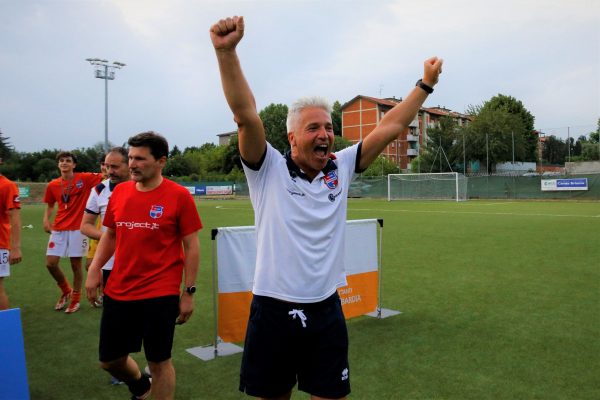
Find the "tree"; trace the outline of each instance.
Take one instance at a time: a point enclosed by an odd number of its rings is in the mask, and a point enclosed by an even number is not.
[[[10,137],[5,137],[3,132],[0,129],[0,156],[3,160],[7,160],[11,157],[14,152],[14,148],[9,142]]]
[[[420,164],[415,171],[428,172],[447,172],[453,170],[453,166],[458,162],[462,162],[462,143],[459,149],[454,149],[457,138],[458,125],[455,119],[446,116],[439,119],[439,124],[427,130],[427,142],[419,159]]]
[[[333,152],[336,152],[348,147],[352,145],[352,142],[340,136],[334,136]]]
[[[59,176],[59,173],[56,167],[56,163],[54,159],[42,158],[36,162],[34,168],[34,172],[36,175],[38,181],[48,181],[55,178]]]
[[[464,128],[464,146],[466,150],[467,160],[479,160],[486,168],[486,172],[492,172],[498,162],[512,161],[514,152],[514,161],[527,161],[530,157],[526,155],[529,150],[524,133],[523,121],[519,116],[502,109],[496,109],[482,106],[472,122]],[[462,147],[462,136],[458,136],[457,144]]]
[[[522,136],[525,140],[525,152],[522,159],[519,161],[536,161],[537,147],[537,136],[535,133],[534,124],[535,118],[524,106],[522,102],[511,96],[499,94],[486,101],[479,112],[484,112],[488,110],[502,110],[518,117],[522,122],[520,131],[513,134]]]
[[[543,148],[542,153],[542,157],[545,162],[556,165],[564,164],[565,160],[566,150],[565,142],[561,139],[553,135],[551,135],[546,137]]]
[[[342,134],[342,115],[341,106],[340,102],[336,100],[333,105],[332,110],[331,116],[333,127],[334,135],[337,136],[341,136]]]
[[[582,149],[581,160],[583,161],[587,161],[600,160],[600,147],[598,143],[594,143],[588,142],[582,145]]]
[[[389,174],[398,173],[398,166],[394,163],[389,160],[383,155],[379,155],[372,163],[362,174],[362,176],[367,177],[382,176],[386,176]]]
[[[238,143],[238,137],[234,135],[231,139],[224,153],[223,164],[223,172],[229,174],[233,170],[237,168],[240,172],[242,170],[241,157],[239,152]]]
[[[599,143],[600,141],[600,117],[597,122],[597,128],[595,132],[591,132],[589,135],[591,144],[592,143]]]
[[[288,110],[287,105],[281,104],[271,104],[260,111],[259,115],[262,121],[265,130],[266,140],[276,149],[283,153],[290,149],[289,142],[288,143],[286,122]]]
[[[177,146],[178,145],[174,145],[170,152],[169,157],[174,157],[182,154],[180,150]]]
[[[587,143],[587,138],[583,135],[581,135],[577,140],[573,148],[572,156],[581,156],[582,152],[582,148],[584,143]]]
[[[192,173],[192,169],[190,164],[186,158],[181,154],[176,155],[168,158],[164,170],[164,175],[171,177],[178,177],[187,176]]]

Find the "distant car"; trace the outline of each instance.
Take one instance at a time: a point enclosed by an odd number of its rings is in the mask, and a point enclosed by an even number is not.
[[[529,172],[525,173],[521,176],[528,177],[535,177],[540,176],[540,174],[536,172]]]
[[[542,173],[542,177],[551,177],[559,176],[563,175],[559,172],[550,171],[546,171]]]

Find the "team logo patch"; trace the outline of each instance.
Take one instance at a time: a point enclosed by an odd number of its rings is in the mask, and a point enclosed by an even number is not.
[[[338,180],[337,171],[334,170],[327,173],[324,178],[324,181],[327,187],[332,190],[336,188],[338,184]]]
[[[51,241],[50,243],[49,241],[48,248],[49,248],[51,249],[55,247],[55,243]]]
[[[162,217],[164,207],[161,205],[152,205],[150,211],[150,217],[156,219]]]
[[[84,185],[83,180],[81,180],[81,179],[76,182],[76,187],[79,189],[83,188]]]

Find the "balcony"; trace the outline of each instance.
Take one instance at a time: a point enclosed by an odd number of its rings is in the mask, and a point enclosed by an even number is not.
[[[418,149],[413,149],[409,148],[408,150],[407,148],[407,156],[417,156],[418,154]]]
[[[418,142],[418,136],[416,135],[407,134],[406,140],[409,142]]]

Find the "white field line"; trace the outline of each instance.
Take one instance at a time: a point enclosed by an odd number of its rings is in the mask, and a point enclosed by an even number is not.
[[[391,210],[379,209],[348,208],[348,210],[355,211],[397,212],[418,213],[426,213],[449,214],[465,214],[488,215],[522,216],[556,217],[579,218],[600,218],[600,215],[581,215],[559,214],[531,213],[523,213],[501,212],[488,212],[466,211],[450,211],[428,210],[418,210],[396,209]]]

